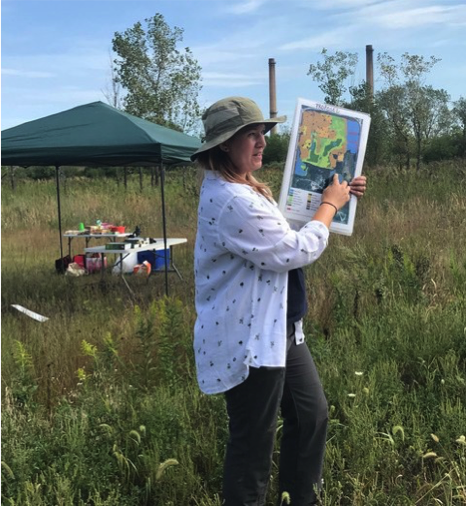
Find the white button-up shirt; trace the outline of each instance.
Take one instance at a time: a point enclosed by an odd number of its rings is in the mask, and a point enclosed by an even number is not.
[[[198,227],[195,248],[196,311],[197,315],[194,332],[194,348],[199,386],[204,393],[211,394],[227,391],[244,381],[248,375],[249,367],[284,367],[286,356],[286,316],[288,271],[314,262],[326,248],[329,234],[327,227],[319,221],[311,221],[298,231],[292,230],[276,205],[245,184],[226,182],[218,172],[205,171],[205,177],[201,188],[198,215]]]

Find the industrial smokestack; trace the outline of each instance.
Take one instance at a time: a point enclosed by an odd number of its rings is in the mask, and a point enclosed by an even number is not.
[[[372,45],[366,45],[366,81],[370,95],[373,96],[374,92],[374,88],[373,65],[373,50]]]
[[[276,90],[275,67],[275,58],[269,58],[269,87],[270,109],[270,118],[274,118],[277,116],[276,95]],[[275,125],[271,131],[271,135],[277,134],[277,128]]]

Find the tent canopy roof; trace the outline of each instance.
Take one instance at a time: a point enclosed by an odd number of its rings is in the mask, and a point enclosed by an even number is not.
[[[48,116],[2,131],[1,136],[2,165],[31,166],[119,166],[127,165],[140,166],[152,166],[162,162],[167,164],[190,161],[190,156],[202,145],[199,139],[155,124],[124,112],[98,101]]]

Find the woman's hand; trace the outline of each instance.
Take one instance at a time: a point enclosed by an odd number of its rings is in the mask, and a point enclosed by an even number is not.
[[[356,177],[351,181],[349,185],[350,189],[350,193],[354,195],[358,198],[361,198],[364,194],[366,190],[366,177],[364,176],[359,176],[357,177]]]
[[[327,202],[333,204],[338,211],[341,208],[349,201],[350,197],[349,193],[350,189],[348,182],[344,180],[341,184],[338,177],[337,173],[335,173],[332,182],[323,192],[322,197],[322,202]]]
[[[339,182],[339,177],[335,173],[332,183],[324,190],[322,195],[321,204],[315,214],[313,219],[322,222],[328,229],[337,211],[345,205],[350,200],[350,193],[349,195],[350,188],[347,181]]]

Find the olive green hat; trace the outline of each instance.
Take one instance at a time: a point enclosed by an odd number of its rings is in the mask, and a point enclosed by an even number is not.
[[[204,144],[190,157],[193,162],[200,153],[208,150],[226,141],[242,128],[248,125],[260,123],[264,123],[266,132],[270,130],[278,123],[282,123],[286,121],[286,116],[279,117],[265,120],[261,111],[254,101],[243,97],[229,97],[218,101],[209,107],[202,116],[205,132]]]

